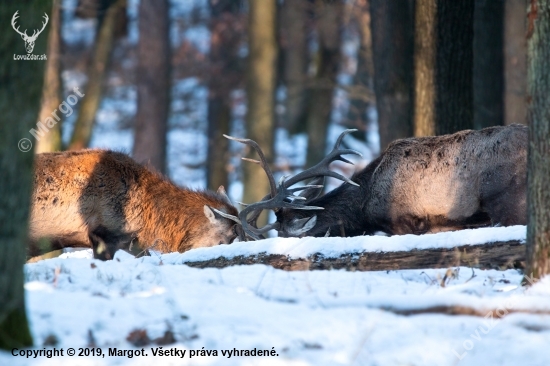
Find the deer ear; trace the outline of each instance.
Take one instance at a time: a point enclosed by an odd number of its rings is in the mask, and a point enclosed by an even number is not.
[[[216,224],[217,222],[217,220],[213,211],[212,210],[208,205],[204,205],[203,210],[206,217],[210,222],[212,224]]]
[[[224,197],[227,201],[228,202],[232,204],[232,203],[226,192],[226,191],[223,185],[222,185],[218,188],[217,193]]]
[[[303,234],[310,230],[315,226],[316,222],[316,215],[313,215],[315,216],[298,219],[293,220],[291,223],[290,227],[288,229],[289,234],[293,236],[298,236]]]

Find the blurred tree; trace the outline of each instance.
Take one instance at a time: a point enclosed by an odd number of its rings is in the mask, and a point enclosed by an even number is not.
[[[169,34],[170,23],[169,16],[169,5],[167,0],[140,0],[138,25],[139,29],[139,39],[137,49],[137,56],[138,60],[136,77],[137,91],[137,110],[134,128],[134,142],[132,156],[139,162],[145,162],[163,174],[166,170],[166,162],[167,128],[170,103],[170,90],[171,56]]]
[[[61,45],[61,36],[60,27],[61,23],[60,10],[60,0],[53,0],[51,16],[49,23],[50,29],[48,39],[46,68],[39,119],[44,125],[47,118],[52,118],[52,112],[59,108],[61,95],[60,61]],[[61,130],[62,119],[52,126],[46,134],[38,140],[35,146],[35,153],[58,151],[62,149]]]
[[[476,129],[503,124],[504,114],[504,89],[503,46],[504,2],[500,0],[476,0],[474,12],[473,65],[473,122]]]
[[[104,13],[106,8],[114,1],[112,0],[77,0],[77,4],[75,12],[75,16],[82,19],[91,19],[100,18],[104,15],[100,13]],[[117,14],[114,27],[114,38],[119,38],[126,37],[128,33],[128,18],[125,11],[119,11]]]
[[[528,171],[528,215],[526,267],[524,274],[537,280],[550,273],[550,191],[547,186],[550,181],[550,100],[549,96],[550,92],[550,0],[532,0],[530,6],[528,17],[527,42],[528,46],[528,68],[527,72],[528,100],[529,146]]]
[[[229,0],[210,0],[210,41],[208,83],[208,131],[207,184],[209,189],[217,190],[219,186],[228,186],[229,149],[228,140],[224,138],[222,134],[229,134],[231,121],[231,91],[239,86],[243,77],[243,73],[239,55],[243,37],[243,26],[240,11],[242,7],[241,1]]]
[[[443,0],[417,0],[415,7],[415,32],[414,53],[415,71],[414,136],[438,135],[473,128],[473,30],[474,0],[449,1]]]
[[[282,5],[279,28],[282,63],[282,77],[286,90],[285,113],[283,121],[283,127],[287,128],[292,134],[306,131],[306,103],[305,105],[308,61],[308,46],[307,42],[308,30],[307,23],[310,4],[308,0],[285,0]]]
[[[248,34],[249,42],[249,51],[246,82],[247,106],[246,123],[247,137],[254,140],[261,146],[269,163],[273,160],[274,110],[275,100],[274,96],[276,81],[277,42],[276,37],[276,0],[249,0]],[[243,181],[244,187],[243,198],[244,202],[256,202],[263,198],[269,191],[268,181],[260,166],[246,162],[243,166]],[[267,220],[262,216],[258,222],[261,226]],[[255,158],[255,152],[249,151],[249,157]]]
[[[116,27],[116,21],[120,12],[125,12],[126,8],[126,0],[102,0],[100,3],[101,7],[98,11],[98,25],[92,59],[87,73],[88,81],[84,93],[86,96],[82,99],[74,129],[68,148],[72,150],[82,149],[87,147],[91,138],[92,129],[98,107],[101,99],[102,85],[106,68],[111,51]]]
[[[410,137],[412,133],[412,104],[411,95],[413,79],[413,21],[411,8],[409,0],[370,0],[372,39],[374,70],[374,85],[378,115],[378,121],[380,137],[380,148],[382,152],[391,141],[400,138]]]
[[[306,167],[310,167],[318,163],[326,155],[327,132],[332,110],[334,90],[337,84],[337,77],[341,56],[340,51],[344,4],[344,0],[315,0],[315,9],[316,27],[318,35],[318,48],[315,65],[315,76],[308,91],[307,104],[307,115],[306,119],[308,139]]]
[[[32,168],[33,156],[30,129],[36,126],[39,113],[46,62],[37,60],[29,61],[14,60],[11,55],[19,55],[26,54],[23,39],[14,31],[5,29],[0,40],[0,54],[11,56],[0,58],[0,114],[2,118],[0,125],[0,168],[2,172],[0,176],[0,348],[7,349],[28,347],[32,345],[32,337],[29,330],[24,299],[24,275],[23,270],[28,232],[28,220],[33,173]],[[15,21],[21,30],[28,29],[27,34],[31,35],[33,29],[41,29],[44,13],[51,13],[52,3],[40,0],[24,0],[16,2],[4,2],[0,8],[0,18],[3,24],[8,24],[18,9],[19,18]],[[46,54],[49,26],[36,38],[33,54],[37,55]]]
[[[350,103],[346,124],[347,128],[354,128],[360,131],[353,133],[355,138],[366,141],[366,132],[368,125],[367,110],[372,103],[374,99],[372,95],[374,70],[372,49],[371,22],[369,4],[369,0],[357,0],[351,4],[351,22],[358,28],[360,39],[360,43],[357,56],[357,69],[354,78],[353,84],[348,96]]]
[[[526,124],[526,83],[527,77],[526,64],[527,54],[525,33],[526,35],[526,0],[506,0],[504,7],[504,103],[504,124],[519,123]]]

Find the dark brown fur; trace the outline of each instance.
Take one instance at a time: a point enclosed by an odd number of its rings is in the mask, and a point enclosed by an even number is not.
[[[235,238],[234,222],[207,210],[208,206],[232,215],[238,214],[225,195],[208,191],[195,191],[178,187],[166,179],[142,166],[123,153],[103,150],[84,150],[75,152],[47,153],[37,155],[35,162],[35,173],[30,226],[30,242],[29,256],[37,255],[44,251],[39,246],[40,238],[47,238],[51,244],[49,249],[54,250],[66,247],[94,247],[94,256],[109,259],[118,248],[128,248],[131,243],[141,249],[146,249],[155,244],[154,249],[164,252],[183,252],[192,248],[229,243]],[[103,242],[107,248],[97,248]]]
[[[389,145],[384,153],[352,178],[360,187],[345,184],[321,197],[308,201],[307,205],[325,207],[322,211],[301,211],[285,209],[277,212],[280,236],[323,236],[328,230],[332,236],[348,236],[370,234],[380,231],[390,234],[418,234],[493,225],[525,225],[527,221],[526,199],[528,130],[526,126],[512,125],[488,128],[478,131],[468,130],[449,135],[398,140]],[[309,221],[299,219],[316,216]]]

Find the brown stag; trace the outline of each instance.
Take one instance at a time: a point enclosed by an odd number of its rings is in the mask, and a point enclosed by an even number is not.
[[[277,186],[258,145],[251,140],[230,138],[254,147],[260,156],[260,162],[270,179],[271,193],[261,201],[250,205],[239,214],[246,236],[256,239],[269,230],[276,229],[280,236],[344,236],[369,235],[381,231],[390,235],[399,234],[420,234],[487,226],[525,225],[527,221],[526,199],[528,130],[526,126],[511,125],[486,128],[478,131],[468,130],[441,136],[402,139],[394,142],[376,159],[349,179],[329,170],[329,164],[335,160],[345,160],[340,155],[357,153],[352,150],[340,149],[340,144],[344,136],[352,130],[347,130],[340,135],[332,152],[317,165],[287,180],[282,180]],[[336,189],[318,198],[321,183],[325,176],[336,177],[346,182]],[[256,219],[262,209],[273,209],[278,220],[261,228],[256,228]],[[292,188],[296,183],[314,178],[314,185]],[[293,194],[300,190],[304,191],[300,196]]]
[[[164,252],[183,252],[192,248],[218,245],[222,243],[231,243],[240,231],[236,208],[232,205],[223,188],[216,193],[208,191],[195,191],[178,187],[158,174],[139,164],[125,154],[111,151],[93,149],[89,150],[38,154],[35,159],[34,182],[30,223],[30,235],[29,256],[35,256],[44,253],[41,243],[47,242],[47,250],[56,250],[68,247],[92,247],[96,258],[111,259],[116,250],[134,248],[133,252],[144,250],[154,245],[154,249]]]

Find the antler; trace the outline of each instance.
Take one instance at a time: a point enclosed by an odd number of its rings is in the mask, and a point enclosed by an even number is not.
[[[19,18],[18,11],[18,9],[14,14],[12,18],[11,24],[13,29],[19,34],[22,36],[27,37],[26,31],[26,29],[24,33],[20,31],[19,32],[19,27],[18,25],[16,29],[16,19]]]
[[[36,35],[36,37],[43,31],[48,23],[49,19],[48,15],[45,13],[43,17],[45,18],[45,22],[41,23],[43,24],[42,28]],[[35,35],[33,32],[33,36],[30,38],[35,37]]]
[[[313,189],[319,190],[323,185],[316,184],[293,188],[289,188],[300,181],[312,178],[317,178],[314,183],[320,183],[325,176],[330,176],[356,186],[358,186],[358,184],[343,176],[330,170],[329,166],[333,161],[338,160],[351,164],[351,162],[340,155],[351,154],[362,156],[359,152],[349,149],[340,149],[340,145],[343,139],[347,134],[357,130],[351,129],[342,132],[338,138],[331,152],[320,162],[314,166],[286,180],[282,178],[277,188],[273,174],[259,145],[254,141],[250,139],[240,139],[225,135],[226,138],[243,143],[255,149],[261,160],[242,158],[244,160],[260,164],[264,170],[270,183],[270,194],[264,197],[261,201],[248,205],[238,214],[244,231],[248,236],[254,239],[260,239],[262,234],[272,229],[278,229],[278,222],[266,225],[261,228],[256,228],[256,221],[263,209],[271,209],[276,212],[283,208],[288,208],[306,210],[316,210],[324,208],[294,203],[295,200],[302,200],[307,201],[306,197],[296,196],[292,194],[295,192]],[[253,214],[251,218],[247,218],[249,214]]]
[[[18,11],[16,11],[13,16],[12,19],[11,24],[13,29],[19,34],[26,39],[31,40],[35,40],[38,36],[45,28],[49,20],[49,16],[45,13],[43,17],[45,20],[42,24],[42,28],[38,31],[39,30],[34,30],[32,35],[28,36],[26,32],[27,30],[24,32],[19,31],[19,27],[18,25],[16,29],[16,21],[18,17],[19,19]]]

